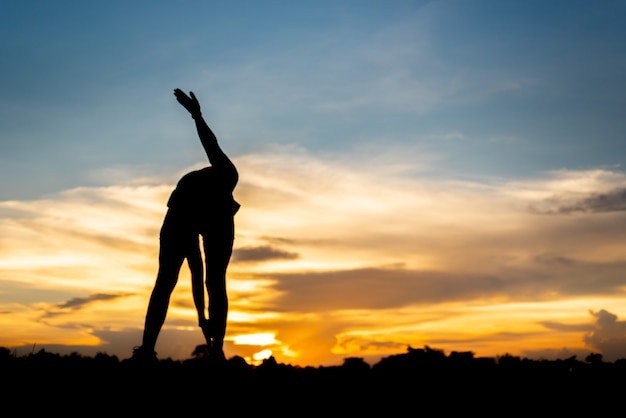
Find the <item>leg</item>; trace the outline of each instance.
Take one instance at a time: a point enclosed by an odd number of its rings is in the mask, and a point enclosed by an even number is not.
[[[203,282],[204,270],[199,245],[198,236],[195,236],[193,241],[190,245],[189,251],[186,257],[191,274],[191,281],[194,304],[197,312],[199,326],[203,326],[204,322],[206,322],[205,307],[204,286]]]
[[[179,272],[185,257],[183,253],[162,236],[159,258],[159,268],[155,285],[151,295],[146,316],[145,323],[142,346],[146,351],[154,351],[158,335],[165,320],[171,294],[177,282]]]
[[[232,252],[234,233],[234,227],[232,217],[225,222],[223,222],[207,234],[203,234],[204,245],[206,264],[206,283],[209,301],[208,306],[213,338],[212,347],[215,352],[223,356],[223,342],[226,330],[228,307],[228,301],[226,289],[226,272]]]
[[[210,347],[212,343],[212,334],[210,324],[206,317],[205,306],[205,289],[203,281],[204,279],[204,269],[197,235],[195,234],[192,247],[189,248],[189,252],[187,255],[187,260],[191,275],[191,281],[194,304],[197,312],[198,324],[202,331],[208,346]]]

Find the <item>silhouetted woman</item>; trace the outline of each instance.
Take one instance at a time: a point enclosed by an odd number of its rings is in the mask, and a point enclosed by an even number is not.
[[[195,122],[199,137],[211,165],[205,168],[185,174],[179,181],[168,202],[168,209],[160,233],[159,268],[155,285],[150,300],[146,316],[142,345],[134,350],[133,358],[156,359],[155,347],[157,338],[166,316],[171,294],[177,282],[180,269],[186,258],[192,274],[192,289],[199,322],[210,348],[211,356],[220,360],[224,359],[223,346],[228,308],[226,288],[226,272],[232,251],[234,236],[234,216],[239,207],[232,194],[238,180],[237,169],[219,146],[216,137],[203,119],[199,102],[192,91],[189,96],[179,89],[175,89],[174,93],[178,102],[190,113]],[[198,235],[202,235],[205,257],[209,320],[204,317],[204,291],[201,284],[203,271]]]

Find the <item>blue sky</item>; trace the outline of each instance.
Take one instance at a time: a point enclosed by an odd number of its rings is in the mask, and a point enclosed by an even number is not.
[[[437,174],[454,177],[479,176],[532,176],[542,170],[623,165],[625,121],[624,2],[538,1],[453,1],[277,2],[110,2],[96,5],[79,2],[25,2],[2,2],[1,132],[2,166],[0,192],[3,199],[29,198],[75,186],[105,182],[94,173],[113,167],[142,167],[146,170],[183,166],[198,158],[194,141],[181,143],[184,116],[170,94],[174,87],[196,91],[217,131],[234,139],[225,146],[235,155],[277,144],[295,145],[315,153],[347,153],[365,146],[396,148],[411,147],[437,159]]]
[[[173,97],[173,88],[196,92],[206,119],[239,169],[237,235],[229,276],[231,303],[226,352],[254,359],[269,350],[281,360],[303,364],[338,363],[342,356],[382,356],[422,344],[483,354],[532,353],[537,356],[599,351],[612,358],[626,357],[624,253],[626,182],[626,46],[626,1],[290,1],[52,2],[0,1],[0,312],[0,345],[31,348],[34,341],[67,350],[110,350],[123,357],[140,339],[143,317],[157,266],[158,234],[168,195],[182,173],[207,164],[191,119]],[[181,280],[157,350],[164,355],[186,357],[198,342],[187,280]]]

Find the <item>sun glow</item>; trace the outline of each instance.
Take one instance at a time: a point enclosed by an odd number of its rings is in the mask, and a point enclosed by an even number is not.
[[[254,354],[253,354],[252,358],[257,362],[267,359],[273,355],[272,351],[268,349],[265,349],[261,351]]]
[[[275,338],[275,333],[258,333],[256,334],[251,334],[229,337],[235,344],[240,345],[249,345],[264,346],[277,344],[279,343]]]

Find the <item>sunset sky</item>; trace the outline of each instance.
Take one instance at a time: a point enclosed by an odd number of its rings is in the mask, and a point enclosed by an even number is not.
[[[561,358],[598,352],[611,361],[626,355],[626,1],[528,0],[356,1],[38,1],[0,1],[0,344],[24,355],[40,347],[53,352],[110,353],[126,359],[140,342],[146,308],[157,270],[158,236],[169,195],[182,174],[208,164],[189,114],[174,100],[173,89],[193,90],[202,104],[203,114],[239,171],[235,248],[228,275],[230,308],[225,351],[254,362],[272,355],[280,362],[311,366],[339,364],[347,357],[362,357],[369,361],[425,345],[449,351],[473,351],[478,357],[508,353],[535,358]],[[203,343],[191,298],[189,271],[184,266],[156,349],[160,358],[188,359],[196,345]]]

